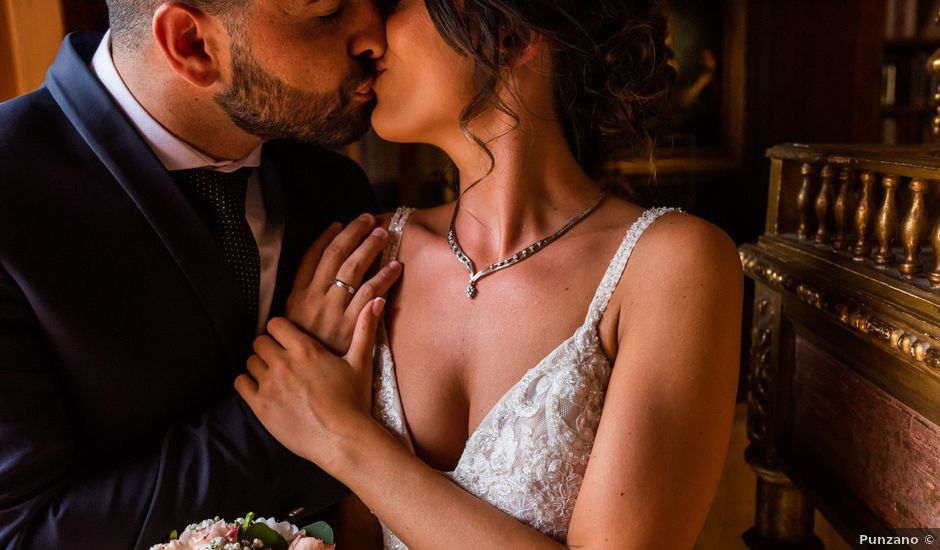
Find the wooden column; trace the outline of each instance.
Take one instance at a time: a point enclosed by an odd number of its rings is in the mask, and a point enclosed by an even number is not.
[[[61,4],[59,0],[0,0],[0,102],[36,89],[44,79],[46,71],[56,55],[64,33]]]

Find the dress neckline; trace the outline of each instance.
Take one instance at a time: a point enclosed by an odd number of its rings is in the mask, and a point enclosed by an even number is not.
[[[546,365],[551,365],[553,357],[567,349],[584,331],[594,345],[600,346],[598,325],[629,257],[640,235],[660,215],[673,210],[682,211],[678,208],[654,207],[646,210],[631,224],[600,282],[594,294],[584,321],[574,332],[528,370],[497,399],[474,429],[469,433],[454,469],[440,472],[450,476],[460,469],[468,449],[475,438],[496,415],[508,398],[528,381],[542,371]],[[398,384],[396,367],[388,336],[384,316],[379,327],[381,335],[377,343],[380,355],[388,360],[389,376],[391,385],[401,422],[401,436],[410,451],[416,454],[415,447],[405,415]],[[408,218],[415,209],[402,207],[397,210],[389,225],[389,233],[393,237],[382,259],[383,265],[397,258],[403,230]],[[610,362],[604,354],[604,361]]]

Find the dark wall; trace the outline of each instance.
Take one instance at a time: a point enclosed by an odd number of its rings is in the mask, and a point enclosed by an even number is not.
[[[885,3],[880,0],[752,0],[750,4],[748,116],[745,161],[740,178],[747,189],[759,188],[761,192],[752,195],[760,204],[752,204],[751,211],[760,213],[749,237],[755,237],[763,231],[769,163],[763,154],[769,146],[785,142],[877,142],[879,138],[879,104]]]
[[[755,241],[764,230],[769,178],[769,163],[764,152],[772,145],[788,142],[877,142],[879,138],[879,115],[885,3],[881,0],[748,0],[747,105],[743,163],[739,172],[725,175],[729,180],[706,192],[699,202],[704,204],[702,215],[720,225],[739,243]],[[752,315],[753,283],[747,280],[742,333],[742,396],[749,350]]]

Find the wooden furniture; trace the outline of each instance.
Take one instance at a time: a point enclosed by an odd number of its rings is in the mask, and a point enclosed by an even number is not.
[[[55,56],[63,36],[62,10],[59,0],[0,0],[0,102],[37,88],[44,81],[45,73]]]
[[[787,145],[771,148],[770,190],[765,231],[756,244],[744,244],[739,250],[746,275],[756,283],[748,388],[748,448],[745,457],[758,476],[755,526],[744,535],[749,548],[813,548],[822,546],[813,534],[813,507],[817,507],[847,541],[857,543],[860,532],[888,534],[940,526],[940,269],[936,252],[940,246],[940,151],[931,146],[885,146]]]

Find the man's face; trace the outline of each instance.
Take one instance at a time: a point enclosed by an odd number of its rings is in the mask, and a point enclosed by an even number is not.
[[[350,143],[367,130],[375,100],[372,85],[375,74],[374,59],[383,55],[385,47],[384,23],[373,0],[256,0],[248,3],[245,13],[234,15],[236,21],[227,25],[231,38],[231,84],[214,98],[240,128],[263,139],[290,138],[331,147]]]

